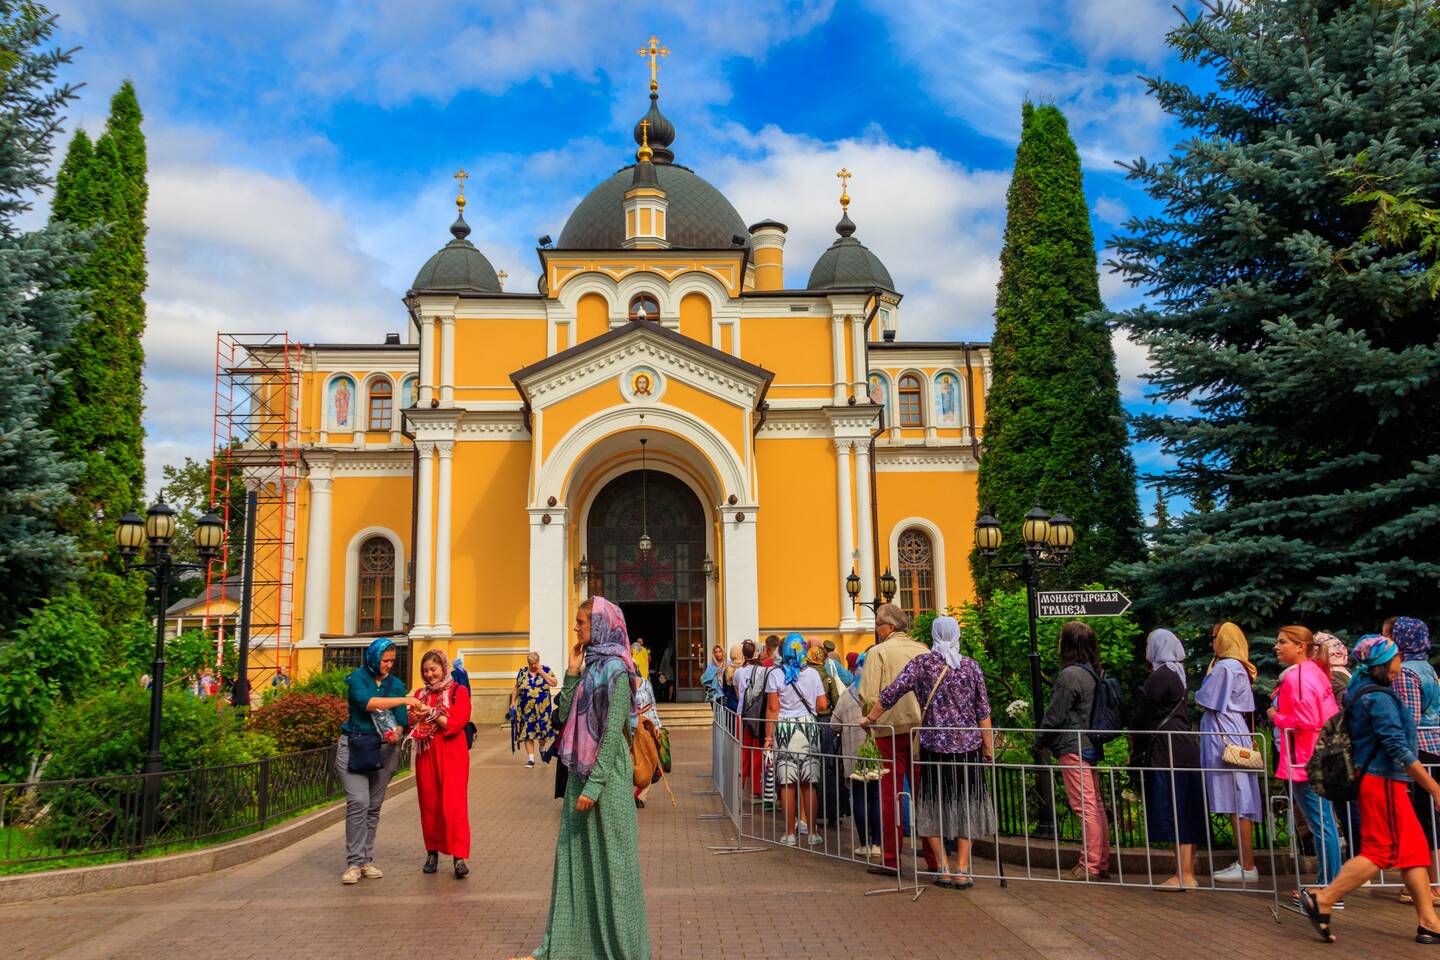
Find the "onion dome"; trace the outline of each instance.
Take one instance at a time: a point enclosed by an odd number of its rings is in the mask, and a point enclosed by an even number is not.
[[[842,188],[842,216],[835,228],[838,238],[819,258],[813,268],[807,283],[807,289],[814,290],[879,287],[895,293],[893,280],[888,270],[877,256],[855,238],[856,226],[848,215],[849,196],[847,188]],[[843,169],[839,175],[847,184],[851,175]]]
[[[467,239],[471,229],[462,216],[465,200],[462,193],[457,199],[458,215],[450,230],[453,239],[427,260],[417,274],[411,288],[411,293],[436,292],[463,293],[502,293],[502,288],[497,273],[486,257]]]
[[[657,164],[668,164],[673,162],[674,154],[669,148],[674,141],[676,133],[674,126],[660,111],[658,105],[658,93],[652,92],[650,96],[651,104],[649,110],[642,119],[645,125],[637,121],[633,133],[634,140],[638,147],[648,137],[648,143],[653,152],[653,162]]]

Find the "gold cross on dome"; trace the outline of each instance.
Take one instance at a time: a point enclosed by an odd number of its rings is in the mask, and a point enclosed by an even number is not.
[[[497,272],[497,278],[503,290],[504,282],[508,277],[508,273],[502,269]]]
[[[670,53],[669,49],[660,45],[656,37],[652,35],[649,40],[648,47],[643,47],[636,51],[637,55],[647,58],[649,62],[651,75],[650,89],[653,93],[658,90],[658,80],[659,58],[666,57]]]
[[[848,180],[854,176],[843,165],[841,171],[837,172],[836,177],[842,180],[842,194],[840,200],[843,210],[848,210],[848,205],[850,201],[848,194]]]
[[[465,200],[463,192],[464,188],[464,181],[471,176],[462,167],[456,173],[452,175],[457,181],[459,192],[456,202],[457,206],[463,211],[465,204]]]

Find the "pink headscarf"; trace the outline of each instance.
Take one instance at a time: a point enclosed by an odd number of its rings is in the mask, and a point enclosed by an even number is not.
[[[623,613],[615,604],[602,597],[592,597],[591,618],[591,639],[585,650],[581,681],[559,739],[558,755],[571,774],[583,780],[588,777],[594,767],[607,722],[615,679],[623,674],[629,677],[637,676]],[[631,713],[635,713],[635,702],[631,697]]]
[[[1331,634],[1323,632],[1319,632],[1314,635],[1314,642],[1326,650],[1331,668],[1346,668],[1349,660],[1349,653],[1343,642],[1337,637]]]

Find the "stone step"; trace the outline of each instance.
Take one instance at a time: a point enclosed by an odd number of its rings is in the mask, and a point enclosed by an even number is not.
[[[656,706],[665,727],[672,729],[695,729],[709,727],[712,723],[712,709],[708,703],[664,703]]]

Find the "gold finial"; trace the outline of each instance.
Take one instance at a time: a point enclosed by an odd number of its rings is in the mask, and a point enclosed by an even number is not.
[[[637,55],[648,58],[651,72],[650,90],[654,94],[658,89],[658,59],[667,56],[670,52],[667,48],[660,45],[653,34],[649,39],[648,47],[643,47],[636,51]]]
[[[842,193],[840,199],[843,211],[848,211],[848,205],[850,201],[848,194],[848,180],[854,176],[843,165],[841,171],[837,172],[836,177],[842,180]]]
[[[496,275],[502,289],[503,291],[504,282],[509,276],[507,272],[502,269],[498,271]]]
[[[459,191],[456,201],[457,208],[463,213],[466,202],[463,194],[464,186],[464,181],[471,176],[461,167],[452,177],[457,180]]]
[[[642,143],[636,154],[637,161],[642,162],[646,162],[650,161],[653,155],[653,151],[648,144],[648,129],[649,123],[648,119],[642,119],[640,122],[642,133]]]

